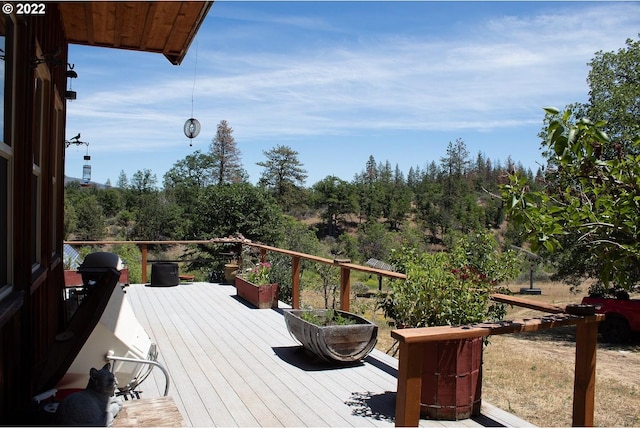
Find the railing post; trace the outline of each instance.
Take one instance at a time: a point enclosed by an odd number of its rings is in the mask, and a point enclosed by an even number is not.
[[[266,261],[266,249],[264,248],[260,248],[260,261],[261,263],[265,263]]]
[[[145,284],[147,283],[147,245],[145,244],[140,244],[141,250],[142,259],[141,262],[141,269],[142,283]]]
[[[242,266],[242,254],[243,246],[241,242],[238,242],[236,245],[235,250],[237,255],[236,260],[238,266]]]
[[[401,340],[399,343],[399,353],[395,421],[395,426],[399,427],[404,426],[418,426],[420,417],[420,405],[422,381],[423,347],[422,343],[409,344]]]
[[[573,418],[572,425],[581,427],[594,425],[595,383],[598,324],[588,317],[577,324],[576,337],[576,348],[575,371],[573,406]]]
[[[300,309],[300,256],[292,256],[292,305],[293,309]]]
[[[345,311],[349,311],[350,307],[350,269],[341,265],[341,281],[340,286],[341,284],[340,304],[341,310]]]

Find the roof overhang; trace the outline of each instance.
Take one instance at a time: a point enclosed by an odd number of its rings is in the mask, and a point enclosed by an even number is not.
[[[173,64],[178,65],[182,62],[190,45],[214,1],[98,1],[94,2],[61,2],[60,7],[68,43],[161,53]]]

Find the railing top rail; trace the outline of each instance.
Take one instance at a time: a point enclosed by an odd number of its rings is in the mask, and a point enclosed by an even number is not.
[[[406,279],[406,275],[401,273],[355,264],[347,262],[341,262],[337,260],[325,258],[289,250],[287,250],[262,244],[247,242],[242,242],[243,244],[267,250],[305,259],[326,264],[336,265],[350,269],[397,279]]]
[[[89,241],[64,241],[65,244],[74,245],[122,245],[126,244],[143,245],[141,244],[150,245],[168,245],[191,244],[208,244],[231,243],[242,243],[241,240],[225,238],[213,238],[215,239],[203,240],[150,240],[146,241],[142,240],[141,241],[131,240],[111,240]]]
[[[575,325],[602,321],[605,316],[601,314],[586,316],[581,316],[566,314],[555,314],[535,318],[496,322],[494,323],[489,322],[463,326],[446,326],[399,329],[391,331],[391,336],[401,342],[408,343],[420,343],[471,338],[476,337],[483,337],[494,335],[535,331],[570,325]]]
[[[347,263],[314,255],[288,250],[263,244],[252,242],[250,240],[237,238],[215,238],[207,240],[174,240],[160,241],[156,240],[144,241],[118,241],[114,240],[94,241],[64,241],[64,243],[71,245],[122,245],[126,244],[143,245],[169,245],[192,244],[240,244],[254,247],[266,250],[321,263],[336,265],[349,269],[396,279],[406,279],[406,275],[400,273],[351,263]]]
[[[491,296],[492,300],[499,302],[516,306],[523,307],[549,313],[562,313],[566,312],[566,307],[562,307],[557,305],[549,304],[544,302],[532,301],[534,300],[514,296],[496,293]]]

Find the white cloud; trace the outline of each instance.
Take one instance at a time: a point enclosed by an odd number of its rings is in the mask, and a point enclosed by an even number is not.
[[[225,118],[243,140],[335,135],[340,136],[382,131],[409,130],[451,132],[454,136],[459,130],[491,131],[541,123],[541,106],[554,104],[560,107],[587,98],[587,64],[598,50],[615,50],[624,47],[625,38],[636,38],[640,22],[640,6],[636,3],[587,3],[547,3],[543,14],[525,16],[504,16],[471,23],[464,32],[454,37],[436,37],[428,32],[428,20],[424,35],[376,32],[326,41],[320,39],[303,49],[297,45],[288,50],[279,45],[270,50],[239,44],[240,40],[265,37],[280,28],[265,29],[267,24],[334,34],[341,32],[327,17],[300,16],[254,13],[250,17],[234,10],[240,5],[213,8],[196,51],[195,44],[181,69],[170,68],[163,57],[136,64],[131,62],[120,64],[118,84],[97,69],[86,68],[87,83],[78,89],[78,100],[67,106],[71,134],[77,129],[88,135],[90,126],[97,141],[105,140],[121,151],[147,150],[170,145],[182,135],[182,125],[192,112],[191,95],[194,94],[194,114],[203,124],[203,136],[210,141],[218,121]],[[223,16],[238,18],[238,32],[232,37],[216,28],[215,19]],[[252,37],[251,22],[258,27]],[[342,5],[335,3],[336,14]]]

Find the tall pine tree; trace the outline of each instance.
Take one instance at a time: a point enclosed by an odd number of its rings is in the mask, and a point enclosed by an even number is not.
[[[212,169],[213,182],[219,185],[227,183],[237,183],[246,181],[247,175],[246,171],[243,169],[241,161],[241,153],[236,144],[233,134],[233,130],[228,124],[226,120],[221,120],[217,127],[216,135],[212,142],[211,147]]]

